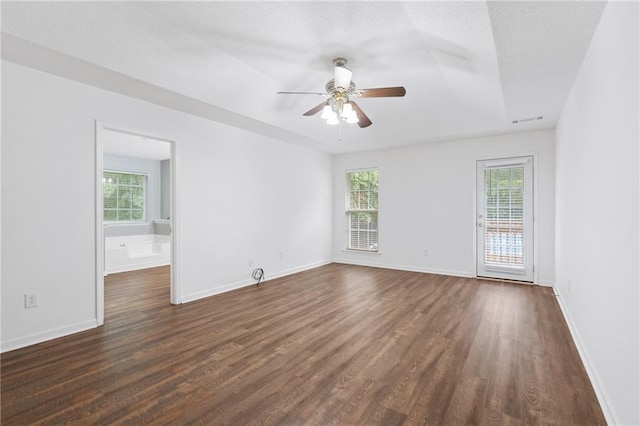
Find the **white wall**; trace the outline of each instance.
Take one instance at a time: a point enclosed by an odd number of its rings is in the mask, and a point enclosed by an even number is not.
[[[336,156],[334,162],[334,216],[333,255],[335,260],[341,262],[465,276],[475,276],[475,189],[477,160],[536,154],[534,190],[537,194],[536,215],[538,250],[536,265],[537,283],[551,285],[554,281],[554,136],[553,130],[542,131],[420,145],[411,147]],[[379,234],[381,254],[345,252],[346,238],[346,216],[340,206],[345,206],[345,171],[353,169],[375,167],[379,169]],[[428,256],[422,255],[426,248]]]
[[[557,291],[610,424],[640,424],[639,401],[639,302],[638,239],[640,211],[638,205],[639,184],[638,77],[638,3],[608,2],[605,11],[557,126],[556,245],[556,265]]]
[[[329,155],[271,139],[214,122],[6,62],[2,62],[2,299],[2,351],[96,326],[95,287],[95,221],[95,120],[176,141],[176,153],[178,212],[176,216],[176,244],[181,252],[178,261],[181,300],[190,300],[253,282],[248,261],[253,259],[254,267],[264,267],[267,279],[324,263],[331,259],[331,159]],[[24,292],[40,292],[40,307],[24,309]],[[56,208],[62,200],[65,208]]]

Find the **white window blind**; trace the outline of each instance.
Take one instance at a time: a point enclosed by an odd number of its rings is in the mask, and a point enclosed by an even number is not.
[[[485,231],[484,235],[485,243],[485,263],[490,264],[517,267],[524,267],[524,212],[525,208],[524,201],[524,166],[516,166],[514,167],[503,167],[489,168],[485,170]]]
[[[368,170],[364,171],[350,172],[346,174],[347,188],[348,195],[346,212],[348,224],[347,248],[353,250],[358,250],[378,252],[378,170]]]
[[[143,174],[126,172],[108,171],[103,171],[103,192],[104,196],[103,215],[104,222],[129,222],[144,221],[146,217],[145,208],[147,175]]]

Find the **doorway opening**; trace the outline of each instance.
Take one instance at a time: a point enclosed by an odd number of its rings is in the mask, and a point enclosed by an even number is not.
[[[533,156],[493,160],[477,161],[477,189],[476,193],[477,207],[476,213],[477,269],[477,276],[481,277],[511,280],[534,283],[534,248],[533,215],[534,211],[533,188]]]
[[[178,290],[176,257],[175,156],[175,143],[167,139],[137,131],[96,123],[96,313],[98,325],[104,324],[105,276],[109,275],[109,282],[113,283],[117,277],[152,268],[169,269],[169,302],[175,304],[180,303]]]

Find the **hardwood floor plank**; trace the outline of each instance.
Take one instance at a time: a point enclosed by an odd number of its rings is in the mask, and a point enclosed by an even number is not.
[[[110,275],[105,280],[105,326],[3,354],[1,361],[1,421],[3,425],[79,423],[83,424],[407,424],[606,424],[553,293],[545,288],[454,277],[335,264],[329,265],[179,306],[169,305],[169,267],[162,267]]]
[[[447,410],[443,417],[442,424],[452,424],[461,425],[478,424],[484,416],[486,395],[488,386],[486,380],[473,375],[463,374],[458,382],[453,394]]]

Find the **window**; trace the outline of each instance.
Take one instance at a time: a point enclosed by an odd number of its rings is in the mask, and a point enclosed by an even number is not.
[[[348,222],[348,249],[378,252],[378,170],[368,170],[366,171],[350,172],[346,174],[348,196],[346,213]]]
[[[485,263],[517,267],[524,267],[524,244],[525,226],[524,215],[525,203],[524,166],[504,166],[485,169],[485,228],[484,232],[485,246]]]
[[[124,172],[103,171],[103,187],[104,201],[103,220],[106,222],[127,222],[144,221],[146,217],[145,212],[146,186],[147,176],[144,174]]]

